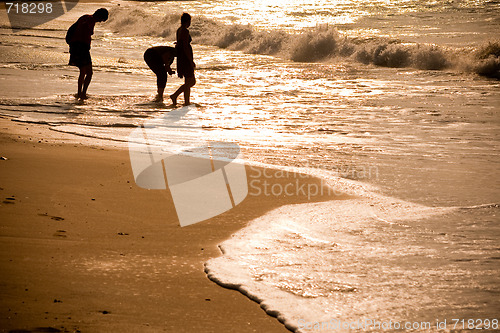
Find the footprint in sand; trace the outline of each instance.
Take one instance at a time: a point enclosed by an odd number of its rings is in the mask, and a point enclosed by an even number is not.
[[[47,213],[43,213],[42,215],[41,213],[37,215],[41,216],[48,217],[52,219],[52,220],[61,221],[65,219],[63,217],[55,216],[48,215]]]
[[[13,204],[16,202],[14,202],[16,199],[15,200],[14,196],[6,198],[5,199],[3,202],[5,204]]]
[[[63,238],[67,237],[66,232],[65,230],[57,230],[53,235],[53,236],[58,237],[63,237]]]

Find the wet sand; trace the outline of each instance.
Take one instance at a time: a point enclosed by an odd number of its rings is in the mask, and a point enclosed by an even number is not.
[[[249,196],[237,207],[215,218],[183,228],[179,225],[169,192],[164,190],[146,190],[135,186],[127,150],[114,150],[75,142],[91,142],[86,139],[68,135],[59,135],[40,125],[21,124],[7,119],[0,119],[0,155],[8,159],[0,161],[0,254],[1,285],[0,292],[0,331],[16,330],[37,331],[36,327],[75,332],[287,332],[276,318],[269,317],[257,304],[234,290],[224,289],[209,280],[203,270],[205,260],[220,255],[217,245],[254,218],[281,205],[305,202],[307,197]],[[342,198],[323,195],[313,197],[314,201]],[[287,182],[289,178],[272,178],[268,182]],[[321,185],[319,179],[309,178],[307,182]]]

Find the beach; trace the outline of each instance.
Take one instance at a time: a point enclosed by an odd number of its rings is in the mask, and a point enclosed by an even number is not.
[[[252,219],[274,208],[307,200],[295,196],[273,201],[251,196],[235,209],[208,221],[183,228],[179,226],[172,200],[167,191],[144,190],[135,185],[127,151],[65,142],[75,138],[54,137],[47,128],[1,119],[1,155],[8,158],[1,161],[3,203],[0,208],[2,217],[1,239],[2,275],[1,327],[4,332],[17,329],[36,331],[36,327],[48,327],[71,332],[196,332],[244,331],[249,332],[282,332],[287,331],[276,319],[266,316],[256,303],[242,296],[236,291],[222,288],[210,281],[202,269],[205,260],[221,255],[217,245]]]

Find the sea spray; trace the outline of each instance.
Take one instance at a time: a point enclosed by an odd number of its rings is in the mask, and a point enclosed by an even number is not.
[[[332,26],[319,26],[295,33],[278,30],[258,30],[251,25],[231,24],[227,25],[202,16],[194,17],[190,30],[195,43],[217,46],[221,48],[254,54],[271,55],[298,62],[328,62],[342,60],[348,60],[390,68],[414,68],[424,70],[437,70],[452,69],[460,71],[470,72],[489,77],[500,78],[500,45],[498,41],[491,41],[486,44],[475,47],[447,47],[431,44],[406,43],[400,40],[374,36],[370,38],[351,38],[343,36]],[[140,8],[133,9],[114,7],[111,11],[110,20],[105,26],[122,35],[162,37],[173,42],[178,25],[179,13],[175,12],[155,16]]]

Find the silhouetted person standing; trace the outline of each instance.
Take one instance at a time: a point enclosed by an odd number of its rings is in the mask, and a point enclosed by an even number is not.
[[[144,59],[146,63],[152,71],[156,74],[157,78],[157,88],[158,94],[155,100],[159,102],[163,101],[163,95],[167,80],[168,74],[172,75],[176,73],[170,67],[176,54],[176,49],[172,47],[166,46],[156,46],[147,49],[144,54]]]
[[[108,11],[104,8],[100,8],[92,15],[82,15],[75,24],[75,26],[70,28],[71,35],[67,37],[67,41],[70,47],[70,56],[69,65],[75,66],[79,68],[80,72],[78,80],[78,85],[77,98],[82,99],[87,99],[87,89],[91,81],[93,72],[92,67],[92,63],[90,54],[91,42],[91,37],[94,32],[94,27],[96,22],[105,22],[108,18]]]
[[[193,59],[193,51],[191,45],[192,38],[191,37],[188,28],[191,23],[191,16],[187,13],[183,13],[181,17],[181,26],[178,28],[176,36],[177,41],[176,45],[177,57],[177,72],[179,77],[185,79],[185,83],[173,94],[170,97],[174,105],[176,105],[178,96],[182,93],[184,93],[184,105],[190,105],[190,90],[192,86],[194,86],[196,82],[194,72],[196,66]]]

